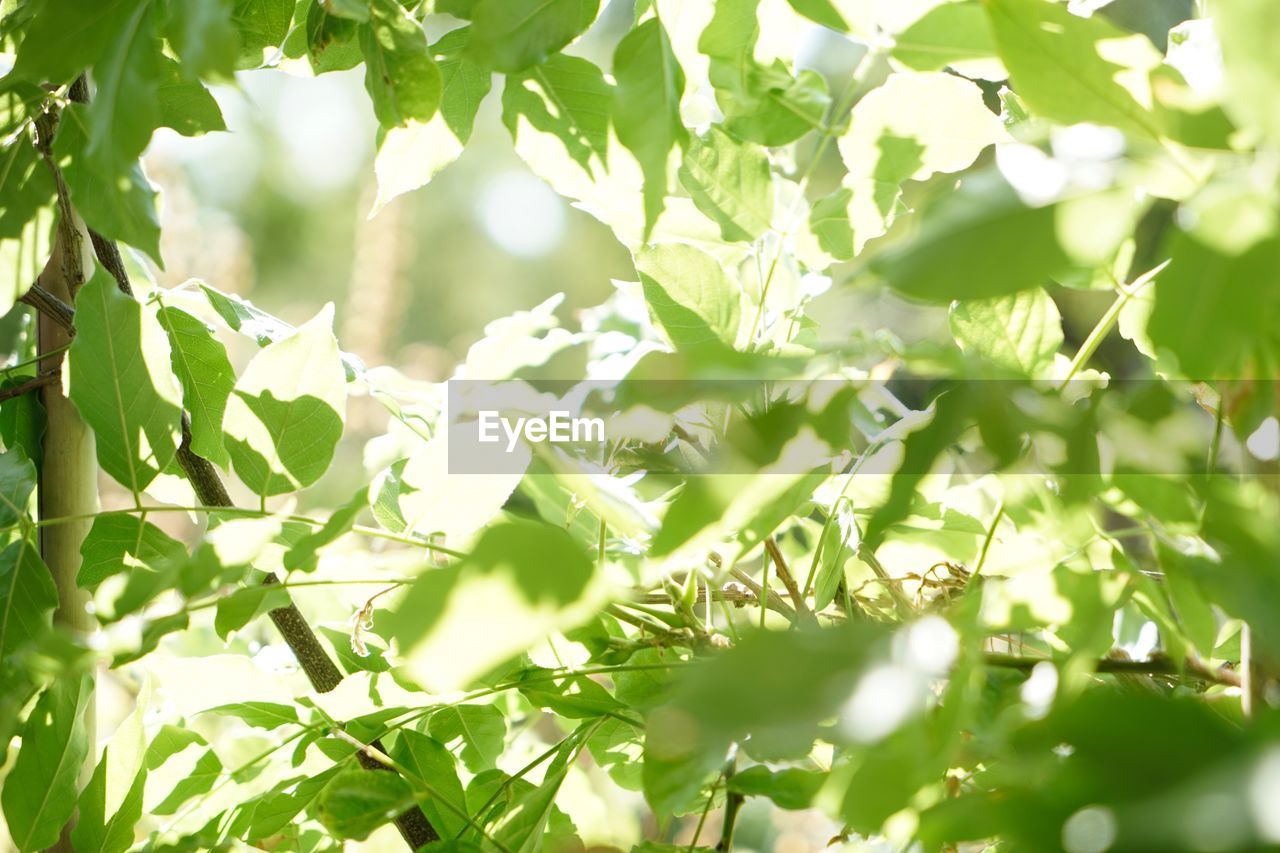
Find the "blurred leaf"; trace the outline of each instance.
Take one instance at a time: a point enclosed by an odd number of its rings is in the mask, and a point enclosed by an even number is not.
[[[1222,89],[1222,97],[1227,111],[1240,125],[1259,132],[1274,142],[1280,138],[1280,71],[1275,64],[1273,47],[1280,34],[1280,9],[1265,0],[1234,0],[1215,4],[1211,7],[1214,28],[1221,43],[1221,56],[1226,79]]]
[[[226,468],[229,460],[224,444],[222,426],[227,400],[235,384],[235,375],[224,347],[205,323],[181,309],[164,306],[157,310],[156,317],[168,335],[173,370],[183,387],[183,406],[191,415],[192,450],[198,455]]]
[[[458,689],[544,638],[548,633],[576,626],[595,614],[602,604],[603,592],[591,562],[565,530],[539,522],[519,521],[493,525],[482,534],[469,555],[453,566],[425,570],[386,618],[388,636],[396,639],[414,677],[435,689]]]
[[[680,102],[685,86],[685,76],[676,59],[669,38],[660,21],[654,17],[635,27],[618,45],[613,58],[613,72],[617,83],[613,99],[613,120],[618,140],[636,156],[644,175],[645,241],[649,237],[666,201],[671,150],[685,145],[688,135],[680,117]]]
[[[501,72],[516,73],[545,61],[584,32],[596,18],[600,0],[478,0],[469,11],[473,30],[472,49],[480,62]]]
[[[0,798],[9,834],[20,852],[42,850],[55,844],[63,827],[76,807],[77,779],[89,750],[88,735],[84,722],[93,692],[93,681],[87,676],[55,680],[42,694],[32,710],[22,731],[22,745],[0,791]]]
[[[54,150],[78,212],[90,226],[105,236],[120,240],[147,253],[159,266],[163,266],[159,244],[159,220],[156,204],[158,194],[136,161],[118,173],[101,171],[87,154],[90,138],[87,131],[89,125],[83,104],[71,104],[63,110],[54,144]]]
[[[852,110],[848,131],[838,139],[839,150],[848,172],[843,184],[852,192],[848,213],[856,252],[870,239],[882,235],[903,209],[900,186],[909,180],[924,180],[938,173],[952,173],[968,168],[987,146],[1008,138],[999,118],[985,106],[980,89],[969,81],[944,73],[899,73],[863,97]]]
[[[185,0],[169,4],[168,17],[162,26],[165,37],[181,61],[179,66],[185,76],[195,78],[230,79],[235,70],[236,58],[239,52],[238,36],[232,21],[233,0]]]
[[[151,3],[143,3],[126,19],[123,31],[111,43],[94,68],[97,90],[83,111],[89,142],[83,153],[89,167],[99,175],[113,180],[126,172],[147,146],[153,131],[160,123],[158,94],[164,59],[161,50],[162,44],[156,30],[156,13]]]
[[[414,804],[414,795],[408,784],[397,774],[386,772],[372,772],[349,767],[335,775],[318,795],[318,818],[326,829],[339,839],[365,840],[377,827],[390,822],[398,814]]]
[[[331,304],[289,337],[268,346],[256,355],[239,379],[227,405],[223,423],[228,449],[237,474],[254,493],[264,498],[312,485],[327,469],[343,430],[346,404],[345,376],[331,329],[333,312]]]
[[[789,768],[778,771],[770,771],[766,766],[757,765],[732,775],[727,785],[730,791],[748,796],[766,796],[782,809],[799,810],[809,808],[813,799],[827,779],[826,774],[797,768]]]
[[[1145,37],[1126,33],[1096,15],[1087,18],[1070,13],[1066,6],[1035,0],[984,0],[1002,60],[1008,68],[1014,88],[1034,113],[1066,125],[1087,122],[1113,126],[1127,133],[1156,139],[1162,135],[1153,115],[1124,83],[1140,75],[1138,87],[1146,72],[1159,63],[1159,54]]]
[[[640,274],[646,300],[665,332],[677,349],[690,349],[717,342],[733,347],[739,333],[739,290],[714,258],[687,244],[663,244],[639,250],[634,261]]]
[[[962,350],[976,355],[1005,371],[1039,379],[1051,365],[1063,341],[1062,321],[1055,303],[1043,289],[1036,288],[1005,296],[991,299],[956,302],[949,313],[951,331]]]
[[[1070,261],[1058,243],[1054,207],[1031,208],[1022,203],[1007,185],[990,175],[978,175],[963,182],[960,187],[925,212],[918,230],[908,239],[896,242],[873,258],[869,267],[892,287],[909,296],[932,302],[989,298],[1039,286],[1053,274],[1070,266]]]
[[[1195,379],[1234,378],[1248,374],[1253,366],[1274,364],[1280,349],[1276,296],[1280,283],[1276,273],[1280,259],[1280,240],[1273,235],[1238,254],[1225,253],[1180,230],[1173,234],[1165,250],[1172,261],[1154,285],[1154,306],[1145,329],[1156,349],[1173,355],[1182,375]]]
[[[432,59],[422,27],[394,0],[371,0],[369,24],[360,24],[360,44],[366,63],[365,84],[373,104],[379,123],[386,128],[406,126],[410,121],[425,122],[430,120],[440,106],[443,87],[441,72]]]
[[[180,395],[170,365],[169,347],[161,328],[135,299],[119,292],[113,279],[100,266],[78,294],[76,318],[77,332],[70,354],[70,397],[95,434],[98,459],[103,469],[136,496],[172,461],[179,441]]]
[[[40,0],[30,11],[30,23],[21,42],[11,76],[15,78],[29,79],[37,82],[68,83],[87,66],[95,65],[112,45],[129,20],[146,5],[146,0]]]
[[[979,2],[949,2],[936,5],[915,22],[894,37],[890,55],[907,67],[920,71],[936,71],[968,60],[985,59],[996,55],[996,45],[991,23]]]
[[[681,182],[701,211],[719,224],[722,237],[727,241],[751,241],[770,228],[773,212],[773,187],[767,152],[758,145],[735,141],[723,131],[713,125],[706,135],[692,139],[679,172]]]

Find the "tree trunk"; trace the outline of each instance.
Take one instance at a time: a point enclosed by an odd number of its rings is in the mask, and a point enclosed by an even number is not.
[[[96,454],[94,436],[66,395],[61,381],[46,385],[41,392],[47,418],[38,493],[40,519],[49,519],[85,515],[98,511]],[[81,563],[80,547],[92,523],[90,518],[40,527],[40,551],[57,587],[59,604],[54,616],[55,626],[84,638],[94,630],[95,622],[87,607],[89,595],[77,586],[76,577]],[[73,292],[83,280],[83,240],[74,228],[59,228],[51,258],[39,278],[40,285],[67,304],[73,303]],[[67,345],[71,339],[65,330],[41,314],[38,320],[38,351],[41,355]],[[90,746],[81,781],[87,783],[96,754],[95,702],[90,698],[83,722]],[[61,369],[65,354],[58,353],[40,361],[41,373]],[[54,851],[72,851],[69,823]],[[78,244],[67,246],[67,235]]]

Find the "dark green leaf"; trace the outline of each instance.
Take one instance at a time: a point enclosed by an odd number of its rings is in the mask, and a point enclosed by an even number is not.
[[[24,853],[51,847],[75,809],[77,797],[77,780],[89,748],[85,717],[93,692],[93,681],[87,676],[55,680],[41,695],[22,730],[22,746],[0,792],[8,832],[17,848]]]
[[[472,48],[479,61],[499,71],[509,73],[520,72],[547,59],[585,31],[595,19],[600,0],[479,0],[470,11],[472,23]]]
[[[370,22],[360,25],[360,42],[366,65],[365,84],[373,103],[375,113],[381,125],[388,128],[407,125],[410,121],[427,122],[440,106],[442,91],[441,73],[430,55],[425,34],[419,24],[409,16],[396,0],[372,0]]]
[[[389,822],[414,803],[413,791],[398,774],[366,771],[356,768],[350,768],[340,772],[331,779],[318,796],[318,817],[327,830],[338,838],[362,840],[380,826]]]
[[[78,293],[76,319],[77,333],[70,355],[70,397],[95,433],[98,458],[103,469],[136,496],[172,461],[178,445],[181,408],[177,386],[170,367],[170,355],[163,331],[137,301],[121,292],[101,266]]]

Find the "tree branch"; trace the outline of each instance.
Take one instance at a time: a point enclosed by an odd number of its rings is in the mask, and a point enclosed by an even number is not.
[[[37,282],[32,284],[26,293],[19,297],[19,301],[32,307],[61,328],[69,336],[73,337],[75,333],[74,322],[74,309]]]
[[[6,388],[0,389],[0,402],[15,398],[44,387],[58,383],[60,379],[60,371],[38,375],[17,385]]]
[[[1225,667],[1214,668],[1190,658],[1180,663],[1164,656],[1157,656],[1141,661],[1107,658],[1099,659],[1094,666],[1094,672],[1102,674],[1122,674],[1159,675],[1191,678],[1207,683],[1240,688],[1242,684],[1241,673]],[[1052,659],[996,653],[986,653],[984,662],[989,666],[1029,671],[1042,662],[1055,663]]]
[[[312,628],[295,604],[291,604],[271,610],[268,615],[291,650],[315,691],[321,693],[331,692],[342,681],[343,675],[316,636]],[[232,508],[234,504],[213,464],[193,451],[190,416],[183,410],[181,421],[181,441],[176,457],[202,505]],[[396,817],[395,823],[406,843],[414,850],[441,837],[417,805]],[[133,297],[133,291],[118,248],[114,242],[90,229],[90,237],[99,261],[112,276],[123,293]],[[384,771],[390,769],[362,752],[358,757],[361,766],[368,770]],[[279,584],[279,578],[272,572],[263,581],[264,585]],[[386,752],[380,741],[375,740],[370,746],[380,752]]]
[[[777,575],[786,589],[793,603],[798,614],[807,621],[813,622],[816,618],[809,607],[792,574],[773,536],[769,536],[764,541],[765,548],[775,565]]]

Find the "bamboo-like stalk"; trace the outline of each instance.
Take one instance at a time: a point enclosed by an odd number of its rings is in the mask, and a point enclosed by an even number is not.
[[[65,395],[62,381],[53,381],[40,388],[47,417],[38,490],[39,514],[42,519],[87,516],[98,510],[96,447],[94,436],[74,405]],[[89,516],[71,522],[40,528],[40,551],[57,588],[59,604],[54,616],[55,625],[85,638],[95,629],[95,621],[88,609],[89,595],[75,583],[81,560],[80,547],[93,522]],[[59,229],[51,257],[38,280],[43,289],[68,305],[74,291],[84,279],[79,230]],[[39,372],[47,374],[60,370],[70,336],[64,327],[43,313],[38,317],[38,353],[53,353],[39,362]],[[90,697],[81,723],[90,744],[95,743],[95,702]],[[73,851],[69,836],[74,818],[52,850]],[[82,783],[87,783],[93,767],[94,749],[90,749],[81,771]],[[68,245],[63,234],[75,233],[76,245]]]

